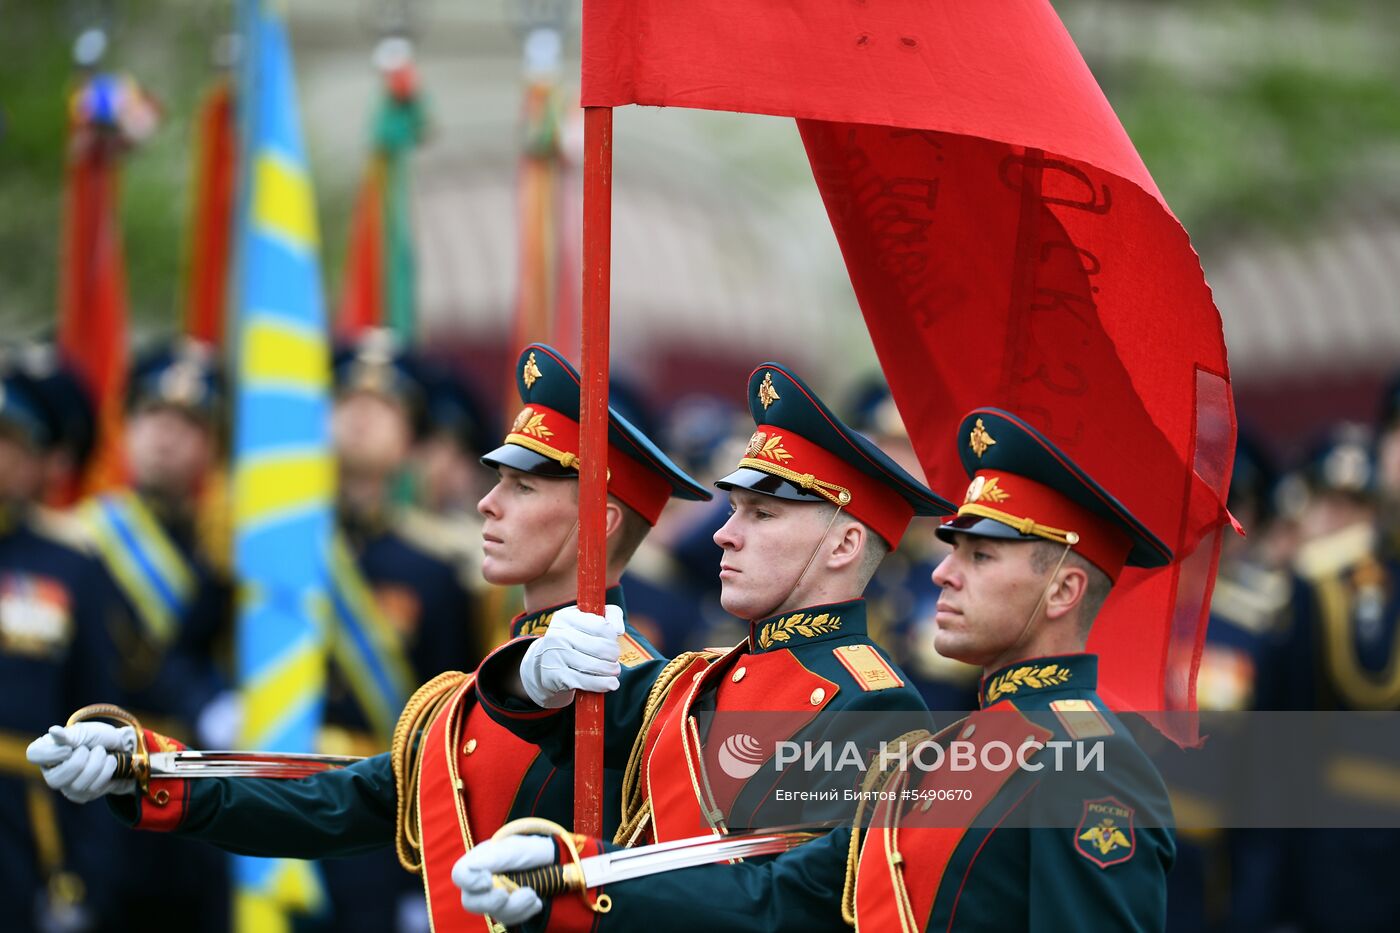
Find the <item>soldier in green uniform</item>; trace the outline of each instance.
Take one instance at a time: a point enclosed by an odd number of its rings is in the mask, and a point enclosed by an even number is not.
[[[656,842],[798,821],[819,823],[844,811],[844,804],[786,805],[799,788],[821,794],[838,785],[811,784],[808,775],[774,769],[778,742],[821,743],[839,732],[843,743],[871,737],[844,731],[865,713],[924,710],[922,701],[887,655],[867,636],[863,588],[917,515],[948,515],[953,508],[862,436],[842,423],[798,376],[779,363],[763,363],[749,375],[747,397],[756,428],[736,469],[715,484],[729,493],[732,516],[713,536],[723,551],[720,574],[724,610],[748,622],[749,636],[721,656],[643,665],[625,672],[605,726],[605,765],[627,763],[637,794],[627,800],[621,843]],[[560,762],[572,760],[572,695],[554,683],[567,656],[554,648],[563,631],[553,630],[532,644],[508,644],[484,664],[480,675],[482,700],[495,718]],[[543,906],[531,893],[473,892],[468,877],[462,903],[506,923],[519,923]],[[605,619],[573,611],[569,624],[600,644],[609,632]],[[553,901],[549,924],[585,922],[574,899]]]
[[[909,761],[930,760],[918,750],[964,748],[981,765],[969,771],[913,767],[893,770],[884,784],[865,784],[883,793],[868,823],[833,832],[767,862],[706,866],[606,886],[612,909],[604,915],[553,912],[549,929],[630,929],[664,914],[667,930],[844,930],[850,923],[863,930],[1161,930],[1165,922],[1165,879],[1175,852],[1165,788],[1149,762],[1096,692],[1097,659],[1083,650],[1094,617],[1123,566],[1159,566],[1171,560],[1167,547],[1038,431],[1010,413],[991,408],[975,410],[963,421],[958,442],[971,482],[959,514],[938,530],[954,549],[934,573],[943,593],[938,606],[938,651],[983,668],[980,710],[936,735],[908,737]],[[525,887],[506,895],[493,887],[492,872],[546,865],[556,859],[553,839],[523,836],[493,840],[465,856],[455,875],[469,909],[502,903],[524,918],[535,895]],[[1102,743],[1103,771],[1059,767],[1050,743]],[[1028,764],[998,770],[984,755],[1000,743]]]
[[[112,750],[134,748],[134,731],[90,722],[40,738],[30,746],[30,760],[43,764],[45,780],[67,796],[89,799],[108,794],[119,819],[133,826],[204,840],[239,854],[301,858],[339,857],[396,847],[403,866],[423,876],[435,930],[482,930],[482,924],[461,911],[448,873],[471,840],[487,837],[509,819],[529,815],[571,821],[573,777],[491,722],[478,704],[472,676],[448,671],[418,690],[400,718],[392,750],[340,770],[297,781],[261,779],[156,780],[139,796],[131,782],[114,782]],[[525,611],[511,622],[512,636],[547,632],[557,611],[574,600],[578,566],[577,499],[580,381],[577,371],[552,348],[534,344],[521,351],[516,379],[523,406],[502,444],[482,459],[499,473],[496,485],[478,504],[484,519],[482,573],[492,585],[523,585]],[[670,498],[703,499],[710,495],[675,465],[648,438],[614,412],[609,414],[608,601],[623,604],[619,580],[630,556]],[[630,629],[616,644],[616,663],[637,664],[655,656],[641,635]],[[612,774],[605,783],[612,815],[620,812],[621,774]],[[450,756],[419,754],[429,744],[440,753],[445,742],[415,743],[416,736],[440,737],[451,730]],[[150,735],[151,748],[176,747],[166,737]]]

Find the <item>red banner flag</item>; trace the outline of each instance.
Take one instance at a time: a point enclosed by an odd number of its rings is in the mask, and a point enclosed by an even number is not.
[[[367,330],[383,326],[385,322],[384,303],[384,245],[385,239],[383,210],[385,195],[385,163],[382,155],[374,154],[364,176],[356,202],[352,223],[350,246],[345,268],[345,280],[340,311],[336,323],[337,331],[342,338],[351,338]]]
[[[118,191],[120,158],[127,148],[153,131],[157,121],[157,107],[132,79],[96,73],[72,96],[67,158],[67,176],[59,290],[58,335],[61,351],[93,393],[98,419],[98,442],[83,485],[89,494],[120,485],[124,476],[121,430],[128,361],[127,306],[125,265],[120,225]]]
[[[225,327],[232,236],[237,142],[231,79],[221,78],[208,92],[202,105],[199,121],[195,172],[190,266],[186,304],[186,332],[192,339],[217,347],[222,345]]]
[[[417,72],[411,61],[411,47],[400,37],[383,40],[374,54],[384,76],[384,93],[373,124],[372,149],[355,208],[341,307],[336,326],[341,338],[353,338],[368,329],[388,328],[408,347],[416,334],[416,279],[410,213],[409,157],[425,134],[425,119]]]
[[[537,78],[526,85],[523,109],[524,138],[518,170],[519,268],[512,346],[523,346],[531,342],[546,342],[573,359],[579,352],[579,288],[577,211],[568,211],[573,173],[563,150],[563,109],[559,85],[551,78]]]
[[[958,0],[833,4],[784,0],[755,5],[713,0],[586,0],[582,97],[585,107],[638,103],[794,116],[876,349],[932,487],[957,501],[966,483],[954,442],[959,418],[975,406],[992,405],[1015,411],[1061,446],[1173,548],[1177,561],[1167,569],[1125,572],[1094,628],[1090,646],[1104,657],[1102,692],[1120,710],[1194,710],[1194,684],[1222,526],[1234,443],[1233,405],[1220,320],[1196,255],[1048,0]],[[1195,728],[1178,721],[1166,730],[1189,742]]]

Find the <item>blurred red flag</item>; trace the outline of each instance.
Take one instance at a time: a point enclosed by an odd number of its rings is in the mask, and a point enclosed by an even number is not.
[[[337,334],[347,340],[367,330],[383,326],[385,322],[384,299],[384,246],[385,236],[383,210],[385,195],[385,159],[375,153],[365,173],[355,205],[340,313],[336,321]]]
[[[121,156],[155,130],[160,115],[154,101],[129,77],[98,73],[89,76],[71,97],[59,289],[58,342],[62,352],[92,392],[98,419],[97,445],[85,477],[83,491],[91,495],[121,485],[125,479],[122,426],[128,364],[127,293],[118,194]]]
[[[1066,31],[1047,0],[971,0],[737,4],[723,0],[585,0],[583,105],[647,104],[794,116],[880,360],[932,487],[959,502],[967,480],[958,463],[954,432],[962,413],[982,404],[1016,411],[1061,446],[1173,548],[1178,560],[1168,569],[1124,572],[1089,644],[1104,658],[1101,692],[1117,709],[1194,711],[1194,689],[1233,453],[1235,418],[1220,320],[1195,253]],[[1180,741],[1195,740],[1192,717],[1174,717],[1162,727]]]
[[[194,181],[194,204],[192,217],[190,270],[186,298],[186,332],[191,338],[215,347],[221,346],[224,338],[231,252],[237,144],[232,80],[220,77],[205,95],[198,119]]]

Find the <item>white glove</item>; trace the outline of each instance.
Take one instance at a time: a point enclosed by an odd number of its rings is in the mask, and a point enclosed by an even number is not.
[[[236,746],[243,721],[242,701],[237,691],[225,690],[214,697],[199,711],[196,723],[196,733],[201,749],[230,749]]]
[[[83,722],[69,727],[52,726],[47,734],[32,742],[27,748],[26,756],[30,762],[39,766],[47,785],[76,803],[85,803],[107,794],[135,794],[135,779],[112,780],[118,761],[111,753],[115,751],[133,752],[136,746],[135,732],[131,726],[118,727],[99,722]]]
[[[624,633],[623,613],[620,606],[606,605],[605,617],[583,612],[574,605],[556,611],[545,633],[528,648],[521,663],[520,678],[525,692],[536,705],[549,709],[561,708],[573,702],[576,690],[603,693],[618,689],[620,670],[618,637]]]
[[[494,884],[492,874],[543,867],[554,863],[556,848],[552,837],[532,835],[519,835],[484,841],[470,850],[457,861],[452,871],[452,881],[460,889],[463,908],[470,913],[491,917],[508,926],[522,923],[542,910],[542,900],[532,888],[520,887],[510,892]]]

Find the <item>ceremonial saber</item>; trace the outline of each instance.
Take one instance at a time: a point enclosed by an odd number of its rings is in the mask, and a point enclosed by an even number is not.
[[[147,792],[151,778],[181,778],[244,777],[295,779],[343,768],[363,759],[359,757],[259,751],[212,751],[190,750],[151,753],[147,747],[144,729],[134,715],[114,704],[93,704],[80,709],[69,717],[67,726],[90,720],[110,720],[133,727],[137,745],[133,752],[117,751],[112,753],[117,762],[113,777],[117,779],[134,779],[143,793]]]
[[[205,778],[234,777],[296,779],[343,768],[363,759],[357,756],[344,756],[254,751],[212,751],[187,750],[171,752],[148,753],[144,767],[135,753],[116,752],[117,766],[114,779],[136,778],[144,770],[147,780],[158,778]]]
[[[602,853],[565,864],[499,874],[493,877],[497,885],[511,891],[518,887],[529,887],[542,897],[552,897],[571,891],[585,892],[605,885],[675,870],[743,858],[783,853],[822,835],[818,833],[781,829],[749,834],[717,837],[709,835]],[[605,894],[598,899],[597,911],[606,912],[611,904]]]

